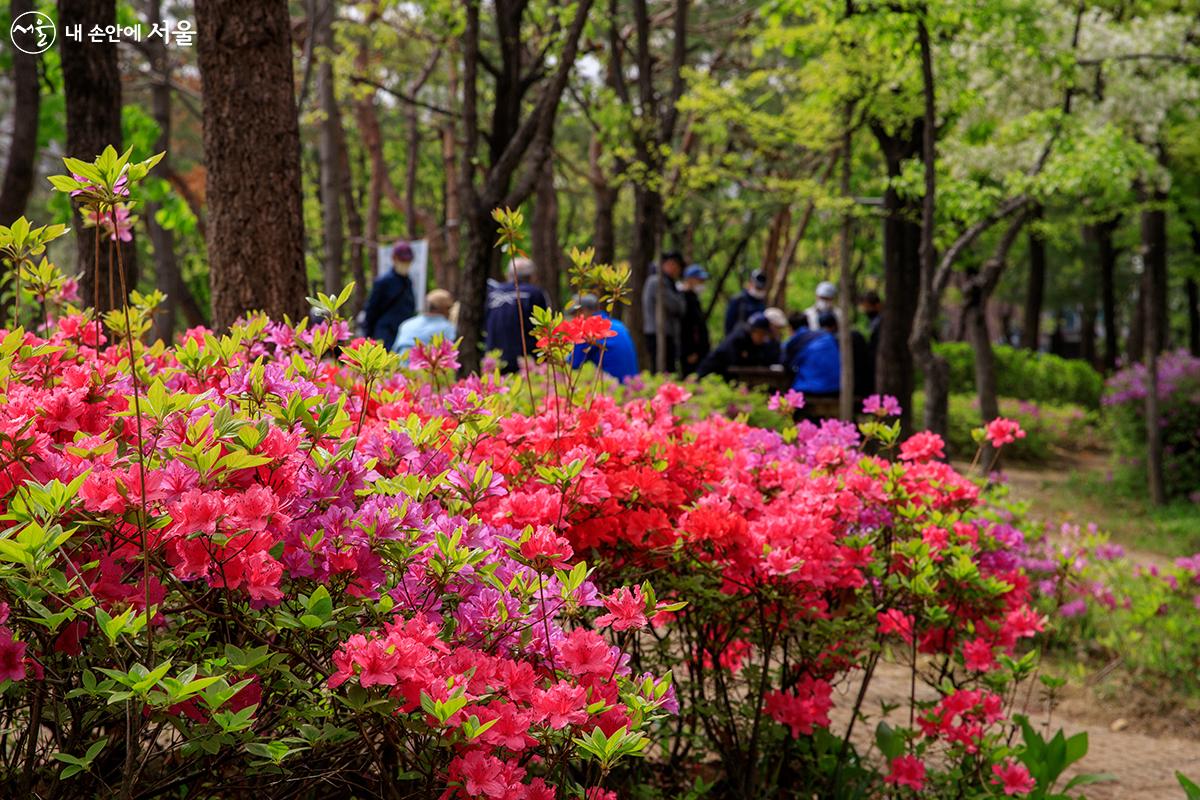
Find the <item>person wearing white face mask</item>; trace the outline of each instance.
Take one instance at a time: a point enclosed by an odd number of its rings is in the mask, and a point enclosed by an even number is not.
[[[416,314],[416,305],[412,281],[409,275],[414,257],[412,248],[408,242],[402,241],[395,244],[392,251],[392,270],[375,282],[365,308],[363,325],[366,335],[381,342],[391,348],[401,324]]]
[[[766,308],[765,300],[766,296],[767,280],[766,274],[759,269],[752,273],[743,290],[730,301],[725,318],[725,335],[729,336],[740,324],[747,321],[755,314],[764,312]]]
[[[837,320],[840,324],[840,310],[836,307],[837,287],[829,281],[823,281],[818,284],[816,291],[816,298],[814,304],[808,308],[804,312],[809,330],[815,331],[820,329],[819,321],[822,314],[831,313],[837,315]]]

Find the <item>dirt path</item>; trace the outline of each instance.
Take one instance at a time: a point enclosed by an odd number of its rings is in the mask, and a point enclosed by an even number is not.
[[[1184,795],[1175,778],[1176,770],[1196,780],[1200,778],[1200,720],[1196,725],[1197,737],[1156,733],[1156,720],[1172,731],[1187,734],[1192,716],[1176,708],[1177,714],[1164,713],[1163,698],[1139,697],[1136,692],[1123,693],[1116,702],[1100,702],[1092,689],[1072,689],[1051,716],[1051,729],[1061,728],[1069,735],[1083,731],[1089,734],[1089,754],[1073,772],[1110,773],[1117,780],[1083,788],[1089,800],[1182,800]],[[1064,454],[1063,463],[1047,469],[1032,469],[1016,464],[1004,469],[1013,499],[1031,501],[1030,518],[1055,525],[1064,521],[1080,524],[1107,518],[1101,499],[1082,503],[1078,492],[1063,491],[1074,472],[1088,472],[1101,475],[1108,469],[1107,455],[1091,452]],[[909,670],[899,664],[881,664],[863,707],[878,712],[881,701],[906,705],[909,692]],[[1172,560],[1163,554],[1126,547],[1131,562],[1166,565]],[[1035,698],[1023,712],[1039,725],[1046,722],[1046,707]],[[854,735],[856,742],[869,744],[876,720]],[[842,698],[843,716],[836,721],[844,729],[854,697]],[[896,721],[907,725],[906,717]],[[846,691],[858,691],[855,685]]]
[[[1200,741],[1146,735],[1126,730],[1115,731],[1108,725],[1099,722],[1074,719],[1061,710],[1051,717],[1051,733],[1061,727],[1069,736],[1084,730],[1089,737],[1089,753],[1079,765],[1068,773],[1107,773],[1116,777],[1115,781],[1082,788],[1089,800],[1181,800],[1184,796],[1174,776],[1177,770],[1193,778],[1200,776]],[[886,718],[896,724],[907,725],[907,704],[910,688],[910,671],[900,664],[881,663],[871,684],[863,708],[872,718],[867,724],[857,723],[853,739],[862,753],[871,746],[874,729],[880,718],[881,702],[900,706]],[[834,732],[844,732],[858,687],[856,683],[842,688],[835,698],[835,711],[831,714]],[[1040,726],[1046,719],[1045,707],[1039,707],[1036,693],[1030,706],[1019,710]],[[934,697],[933,691],[918,682],[918,698],[928,699]]]

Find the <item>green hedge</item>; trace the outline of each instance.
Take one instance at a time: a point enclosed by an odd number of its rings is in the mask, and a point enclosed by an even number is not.
[[[1004,345],[994,345],[996,367],[997,391],[1000,396],[1060,404],[1068,403],[1098,410],[1103,389],[1103,378],[1093,367],[1080,359],[1066,359],[1053,355],[1033,352]],[[948,361],[950,369],[950,385],[952,393],[970,393],[975,391],[974,366],[974,353],[969,343],[946,342],[934,344],[934,351]]]

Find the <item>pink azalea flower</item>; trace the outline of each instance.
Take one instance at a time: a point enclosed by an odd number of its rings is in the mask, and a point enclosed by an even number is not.
[[[996,418],[986,425],[986,436],[993,448],[998,448],[1004,445],[1026,437],[1026,432],[1022,429],[1017,421],[1004,418]]]
[[[922,761],[913,755],[904,755],[891,760],[889,773],[885,778],[885,783],[897,786],[905,786],[917,791],[923,790],[926,776],[926,768]]]
[[[1004,794],[1009,796],[1030,794],[1038,786],[1025,765],[1007,758],[1003,763],[992,765],[993,778],[992,783],[1001,786]]]

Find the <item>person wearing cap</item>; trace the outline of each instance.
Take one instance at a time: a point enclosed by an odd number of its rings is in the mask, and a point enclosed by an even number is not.
[[[612,319],[610,315],[601,309],[596,297],[590,294],[585,294],[576,298],[568,308],[568,313],[573,317],[599,316],[609,321],[614,335],[594,343],[576,344],[572,357],[572,367],[578,369],[586,361],[597,365],[606,373],[622,383],[629,378],[638,374],[639,369],[636,349],[629,330],[621,321]]]
[[[681,374],[685,377],[698,369],[699,365],[712,349],[707,325],[699,295],[710,275],[700,264],[693,264],[683,271],[683,279],[679,287],[686,303],[686,308],[681,324]]]
[[[526,354],[533,358],[536,346],[531,318],[533,308],[549,308],[549,302],[544,291],[532,283],[535,270],[534,262],[527,258],[517,258],[512,260],[509,268],[508,281],[490,286],[485,322],[485,342],[488,350],[499,350],[501,354],[501,373],[515,373],[519,367],[519,359]]]
[[[784,346],[784,357],[794,376],[792,388],[811,396],[836,396],[840,390],[840,356],[836,333],[838,326],[837,318],[831,310],[818,315],[816,328],[802,330],[793,335]]]
[[[392,269],[384,276],[375,281],[364,310],[363,327],[366,336],[377,340],[389,347],[394,343],[400,325],[416,313],[416,305],[412,281],[409,275],[414,257],[412,248],[407,241],[399,241],[392,248]]]
[[[725,335],[729,336],[741,323],[745,322],[756,313],[764,312],[766,308],[765,300],[766,296],[767,278],[765,273],[760,270],[755,270],[745,284],[743,291],[734,297],[730,302],[727,308],[724,327]]]
[[[701,378],[710,374],[716,374],[729,380],[731,367],[768,367],[777,362],[778,345],[775,341],[772,324],[764,313],[760,312],[753,315],[745,322],[737,326],[701,363],[696,375]]]
[[[658,327],[657,313],[658,295],[661,289],[664,317],[664,335],[666,339],[666,362],[664,370],[668,374],[676,371],[683,316],[686,310],[686,301],[676,285],[684,269],[684,259],[678,251],[663,254],[660,265],[647,279],[642,290],[643,332],[645,336],[647,349],[656,368]]]
[[[820,328],[819,319],[820,315],[827,312],[837,315],[840,323],[840,315],[835,305],[838,291],[836,286],[828,281],[823,281],[818,284],[815,292],[816,296],[814,304],[804,311],[809,329],[815,331]]]
[[[455,301],[452,296],[447,290],[437,289],[426,294],[425,311],[405,321],[400,327],[392,347],[393,351],[406,359],[409,350],[419,342],[428,345],[437,335],[446,341],[453,341],[456,337],[455,325],[448,318]]]

